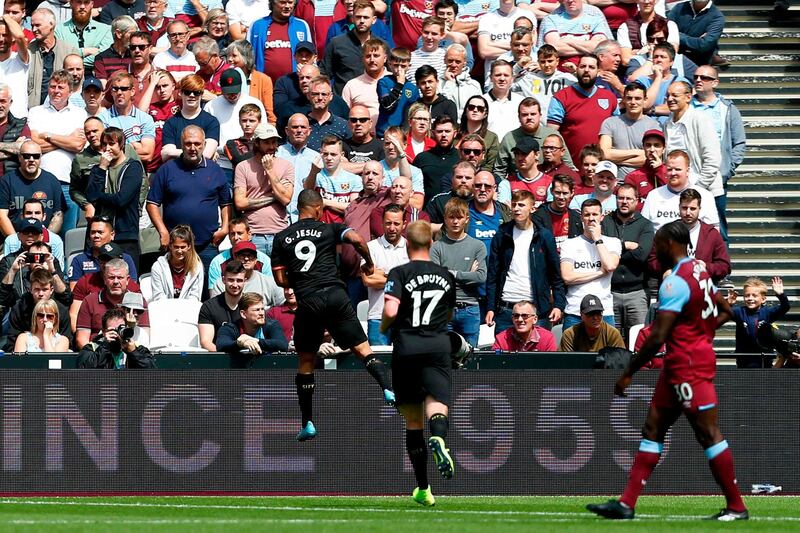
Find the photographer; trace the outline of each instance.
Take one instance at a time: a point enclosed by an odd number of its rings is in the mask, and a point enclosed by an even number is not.
[[[54,293],[52,298],[68,307],[72,301],[72,294],[68,287],[66,278],[57,259],[51,253],[50,246],[40,240],[43,228],[41,220],[35,219],[24,219],[21,223],[19,234],[22,248],[16,252],[5,257],[0,262],[0,305],[10,307],[30,292],[31,288],[29,276],[31,272],[40,269],[44,269],[53,274]]]
[[[79,354],[77,364],[78,368],[90,368],[94,369],[103,368],[113,369],[134,368],[155,368],[155,360],[147,347],[138,345],[134,339],[134,328],[127,326],[126,313],[123,309],[113,308],[105,312],[102,318],[102,332],[95,337],[93,341],[85,345]]]

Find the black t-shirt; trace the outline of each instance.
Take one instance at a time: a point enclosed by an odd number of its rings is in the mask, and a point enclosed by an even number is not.
[[[231,310],[225,302],[225,294],[222,293],[204,302],[200,310],[198,320],[198,324],[210,324],[214,326],[215,331],[214,342],[216,342],[217,335],[221,327],[227,323],[234,323],[240,318],[238,309]]]
[[[146,14],[144,0],[135,0],[131,5],[118,0],[110,2],[103,7],[97,19],[99,22],[110,25],[115,18],[125,15],[130,16],[137,20]]]
[[[273,269],[280,268],[285,269],[290,285],[294,290],[299,300],[313,295],[317,290],[332,286],[346,287],[344,282],[340,279],[336,264],[336,246],[343,242],[343,236],[350,228],[343,224],[337,223],[328,224],[305,217],[277,234],[274,240],[271,261]]]
[[[385,158],[383,143],[374,137],[371,141],[362,144],[358,144],[351,139],[343,140],[343,153],[350,163],[363,163],[371,160],[380,161]]]
[[[451,310],[456,306],[455,278],[446,268],[427,261],[414,260],[409,263],[391,269],[384,291],[386,295],[393,296],[400,301],[397,316],[392,327],[395,354],[407,355],[446,352],[450,352],[450,343],[447,333]]]

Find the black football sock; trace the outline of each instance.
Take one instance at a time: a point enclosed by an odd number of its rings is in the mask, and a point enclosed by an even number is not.
[[[429,485],[427,474],[427,450],[424,439],[423,430],[406,430],[406,449],[412,465],[418,488],[422,490],[427,489]]]
[[[373,355],[368,355],[363,361],[365,367],[368,372],[380,386],[382,390],[391,389],[391,387],[385,364]]]
[[[440,437],[444,440],[446,438],[449,426],[449,421],[447,416],[443,414],[434,414],[429,420],[429,427],[431,435],[434,436]]]
[[[314,374],[302,374],[298,373],[295,380],[302,421],[302,427],[305,427],[308,422],[312,420],[312,414],[313,398],[315,386]]]

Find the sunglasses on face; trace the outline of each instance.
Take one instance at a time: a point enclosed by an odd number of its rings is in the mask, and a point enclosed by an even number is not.
[[[136,316],[140,316],[145,312],[144,310],[127,308],[128,307],[124,308],[123,308],[125,312],[131,312]]]
[[[711,76],[703,75],[695,75],[694,78],[695,81],[699,80],[707,82],[714,81],[718,80],[717,79],[717,78]]]
[[[369,121],[371,119],[368,117],[350,117],[349,120],[352,123],[365,123]]]
[[[126,92],[130,90],[132,88],[129,86],[118,86],[114,87],[111,87],[111,91],[114,92]]]
[[[485,108],[487,107],[478,105],[471,104],[469,104],[466,106],[469,111],[476,111],[483,112],[487,109]]]
[[[50,320],[54,320],[55,318],[55,314],[49,313],[42,313],[40,312],[36,314],[37,318],[42,319]]]
[[[479,155],[484,151],[481,149],[461,148],[461,152],[465,155]]]
[[[561,149],[561,147],[551,146],[543,146],[542,149],[544,151],[556,151]]]
[[[192,96],[199,97],[203,94],[203,90],[182,90],[182,93],[186,96]]]
[[[494,189],[495,185],[489,184],[474,184],[474,189],[487,189],[489,190]]]
[[[149,45],[145,44],[131,44],[130,46],[129,44],[129,49],[133,51],[139,50],[143,51],[149,47]]]
[[[40,159],[42,154],[38,153],[20,153],[20,157],[25,160],[31,159],[34,160],[38,160]]]
[[[536,315],[519,313],[514,313],[511,315],[513,320],[514,319],[520,319],[526,321]]]

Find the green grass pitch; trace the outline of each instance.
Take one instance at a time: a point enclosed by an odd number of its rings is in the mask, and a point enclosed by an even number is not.
[[[639,501],[636,520],[624,522],[601,520],[583,509],[586,503],[604,501],[602,497],[512,497],[502,496],[438,497],[435,508],[423,508],[406,497],[190,497],[0,498],[0,531],[147,531],[192,532],[275,531],[352,532],[360,533],[412,531],[418,533],[434,531],[459,532],[550,531],[573,532],[610,530],[683,533],[691,531],[800,531],[800,497],[750,497],[745,499],[752,515],[748,522],[720,523],[702,521],[702,517],[713,514],[725,504],[721,497],[644,496]]]

